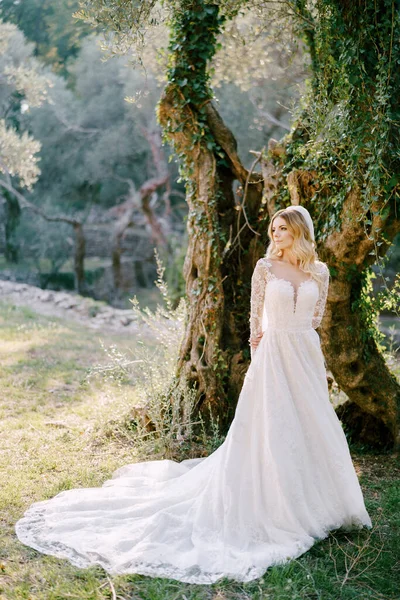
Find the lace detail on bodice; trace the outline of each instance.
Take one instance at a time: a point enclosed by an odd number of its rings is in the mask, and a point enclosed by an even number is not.
[[[318,261],[317,265],[322,276],[322,283],[318,283],[315,279],[310,278],[300,282],[297,287],[288,279],[280,278],[270,270],[272,266],[270,259],[262,258],[257,263],[252,277],[251,292],[251,306],[250,327],[251,337],[253,338],[260,334],[268,327],[285,330],[299,330],[312,328],[316,329],[320,325],[325,309],[329,283],[329,271],[326,264]]]

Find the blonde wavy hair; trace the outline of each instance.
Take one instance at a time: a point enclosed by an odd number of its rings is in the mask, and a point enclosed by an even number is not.
[[[279,250],[274,242],[272,230],[274,220],[278,217],[283,218],[287,224],[288,230],[294,238],[291,250],[298,260],[300,269],[316,280],[318,284],[322,284],[322,276],[317,264],[318,258],[315,245],[305,219],[301,213],[295,210],[291,210],[281,209],[276,212],[271,219],[268,230],[268,234],[270,241],[266,254],[266,258],[279,258]]]

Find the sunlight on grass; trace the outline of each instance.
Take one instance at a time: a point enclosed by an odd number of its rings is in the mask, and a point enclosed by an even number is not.
[[[3,364],[13,364],[17,360],[21,359],[25,352],[36,346],[40,344],[40,340],[36,339],[34,341],[30,339],[22,340],[9,340],[3,339],[0,350],[0,358]],[[46,342],[45,338],[42,343]]]
[[[395,456],[359,454],[354,458],[374,526],[373,530],[347,534],[335,532],[327,539],[319,542],[306,554],[286,565],[272,568],[259,580],[245,584],[224,580],[212,586],[191,585],[168,580],[136,576],[108,577],[102,569],[79,570],[65,561],[42,555],[19,543],[14,533],[14,524],[32,502],[43,500],[69,488],[99,486],[120,466],[137,460],[134,431],[121,438],[116,434],[113,424],[125,415],[136,400],[136,390],[127,380],[88,376],[89,369],[108,360],[100,344],[99,336],[81,326],[35,315],[31,310],[0,304],[0,335],[4,341],[0,354],[0,516],[0,600],[9,600],[203,600],[397,600],[400,575],[398,538],[400,530],[400,469]],[[138,341],[132,337],[107,335],[105,342],[128,352]]]

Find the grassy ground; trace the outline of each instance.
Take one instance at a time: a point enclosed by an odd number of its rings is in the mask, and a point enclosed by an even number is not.
[[[100,485],[118,467],[136,459],[135,446],[112,436],[99,436],[105,424],[135,398],[132,388],[99,378],[87,378],[88,368],[106,359],[100,346],[98,334],[68,322],[39,317],[27,309],[0,304],[0,558],[0,600],[106,600],[243,600],[247,599],[296,600],[400,600],[400,546],[398,541],[400,529],[400,469],[396,456],[352,453],[374,525],[373,530],[347,534],[337,532],[314,546],[309,552],[285,566],[272,568],[259,580],[245,585],[224,581],[212,586],[199,586],[139,576],[109,577],[100,569],[79,570],[64,561],[42,555],[18,542],[14,533],[14,524],[32,502],[51,497],[62,490],[75,487]],[[106,343],[116,342],[122,348],[128,348],[135,340],[107,335]]]

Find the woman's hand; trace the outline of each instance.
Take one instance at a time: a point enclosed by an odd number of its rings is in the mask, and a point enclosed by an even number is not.
[[[252,350],[254,351],[258,346],[263,336],[263,333],[261,333],[256,336],[251,338],[250,339],[250,345]]]

